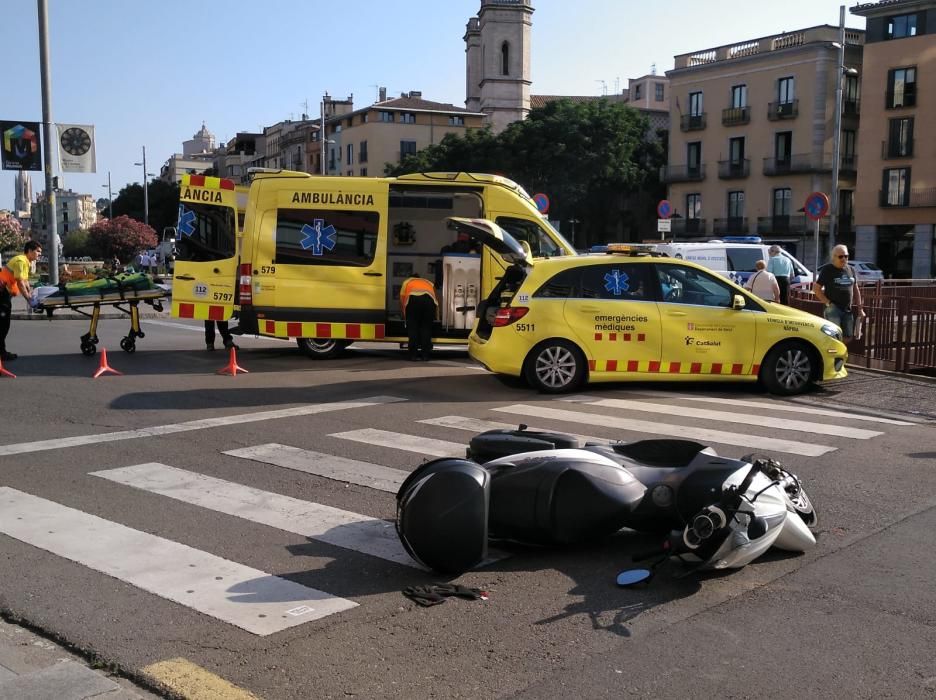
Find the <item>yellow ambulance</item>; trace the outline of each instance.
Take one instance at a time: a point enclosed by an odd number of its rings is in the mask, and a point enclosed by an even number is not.
[[[254,170],[247,199],[242,233],[238,234],[237,188],[231,180],[187,175],[181,183],[176,264],[173,285],[173,315],[181,318],[227,320],[238,309],[240,330],[245,334],[294,339],[310,357],[333,357],[354,341],[405,343],[407,336],[399,301],[400,286],[415,274],[435,283],[441,308],[433,333],[435,344],[466,344],[481,301],[486,299],[510,264],[481,242],[460,240],[446,220],[450,217],[491,219],[518,240],[535,259],[575,255],[574,249],[548,222],[522,187],[502,176],[464,173],[423,173],[392,178],[324,177],[289,171]]]

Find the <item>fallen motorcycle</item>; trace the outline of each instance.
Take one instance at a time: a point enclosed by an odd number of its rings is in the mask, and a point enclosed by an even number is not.
[[[692,570],[741,568],[773,547],[801,553],[815,545],[816,513],[798,478],[773,459],[719,457],[713,449],[688,440],[653,439],[627,443],[590,443],[562,433],[532,431],[521,425],[518,430],[493,430],[473,437],[465,459],[448,458],[429,461],[411,473],[398,490],[396,527],[402,543],[412,557],[432,570],[458,575],[486,559],[489,539],[541,545],[570,545],[608,536],[624,528],[662,536],[660,548],[639,558],[679,558]],[[638,574],[623,571],[618,583],[625,585],[636,582]],[[644,579],[653,573],[645,569]]]

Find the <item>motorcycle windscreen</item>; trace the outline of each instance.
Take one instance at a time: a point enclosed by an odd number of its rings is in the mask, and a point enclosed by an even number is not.
[[[220,321],[230,319],[234,309],[237,277],[236,222],[236,210],[232,196],[231,205],[198,203],[190,201],[180,201],[179,209],[177,251],[173,277],[172,311],[173,317]]]

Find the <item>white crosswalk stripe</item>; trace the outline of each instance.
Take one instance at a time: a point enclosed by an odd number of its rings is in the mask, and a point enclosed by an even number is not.
[[[256,634],[265,635],[355,607],[355,603],[157,536],[146,533],[7,487],[0,487],[0,532],[38,548],[55,554]]]
[[[574,411],[524,404],[515,404],[510,406],[495,408],[491,410],[528,417],[534,417],[581,424],[593,425],[661,436],[666,436],[697,440],[704,443],[715,443],[782,452],[807,456],[819,456],[835,450],[835,447],[755,435],[641,420],[630,419],[600,414]]]
[[[871,422],[899,426],[911,426],[916,424],[911,422],[877,416],[871,416],[829,409],[825,409],[787,403],[779,401],[767,402],[725,398],[695,397],[680,397],[686,400],[696,402],[706,402],[727,405],[753,408],[770,411],[793,412],[806,415],[813,415],[865,422]]]
[[[391,493],[396,493],[408,472],[380,465],[298,448],[276,443],[270,443],[251,447],[226,451],[224,454],[290,469]]]
[[[230,482],[158,463],[147,463],[124,468],[92,472],[95,476],[212,510],[266,525],[333,545],[378,557],[395,563],[419,568],[418,564],[405,552],[392,523],[382,520]]]
[[[516,423],[503,423],[457,416],[444,416],[436,418],[419,420],[420,423],[455,429],[470,432],[476,434],[491,430],[511,430],[519,428]],[[607,439],[572,433],[567,433],[585,442],[607,442]],[[527,430],[540,431],[548,430],[540,427],[527,426]]]
[[[370,428],[331,434],[329,436],[362,443],[401,450],[436,457],[463,457],[465,453],[465,445],[463,444],[389,431]]]

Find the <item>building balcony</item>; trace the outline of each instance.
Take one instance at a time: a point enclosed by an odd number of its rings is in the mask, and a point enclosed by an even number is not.
[[[689,131],[702,130],[706,128],[706,113],[681,115],[680,124],[681,131],[685,132]]]
[[[791,119],[798,117],[798,99],[782,102],[771,102],[768,106],[768,119],[772,121]]]
[[[750,121],[750,108],[746,106],[744,107],[738,107],[722,109],[722,124],[725,126],[731,126],[748,124]]]
[[[852,176],[856,174],[857,170],[857,155],[853,154],[842,154],[840,162],[840,175],[844,176],[845,175]]]
[[[907,208],[936,207],[936,188],[911,188],[900,192],[892,192],[885,190],[879,191],[879,203],[882,208]]]
[[[860,100],[856,98],[843,98],[842,111],[843,117],[858,117],[860,114]]]
[[[757,217],[757,235],[782,234],[799,234],[812,233],[815,229],[815,222],[802,214],[795,215],[778,215],[766,217]],[[824,219],[820,223],[820,230],[827,230]]]
[[[741,179],[749,176],[750,166],[750,159],[743,159],[741,160],[732,160],[718,161],[718,175],[719,179]]]
[[[896,91],[892,89],[885,90],[885,109],[911,108],[916,106],[916,83],[905,84],[902,91]]]
[[[695,182],[701,181],[705,179],[705,164],[690,166],[686,165],[676,166],[664,166],[660,168],[660,180],[664,183]]]
[[[707,230],[707,220],[699,218],[671,218],[671,236],[675,238],[679,236],[683,237],[697,235],[702,236],[706,234]]]
[[[822,157],[811,154],[798,154],[783,158],[764,158],[763,174],[767,176],[781,176],[795,174],[806,174],[824,172],[832,169],[825,165]]]
[[[729,217],[727,218],[717,218],[713,220],[713,235],[747,235],[748,231],[748,221],[747,217]]]
[[[854,220],[852,216],[846,215],[838,216],[837,223],[837,229],[838,233],[854,233]]]
[[[883,140],[881,146],[881,156],[882,160],[905,158],[909,158],[913,157],[913,138],[901,141],[895,139]]]

